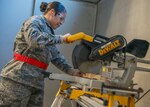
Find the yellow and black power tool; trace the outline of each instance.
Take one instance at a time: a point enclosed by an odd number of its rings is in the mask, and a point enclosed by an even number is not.
[[[82,66],[85,62],[87,66],[89,64],[87,64],[88,62],[93,65],[89,65],[94,71],[95,73],[94,65],[99,66],[99,63],[98,64],[97,61],[99,62],[100,61],[100,60],[104,62],[105,61],[109,62],[113,61],[117,61],[112,59],[114,59],[113,57],[117,55],[115,54],[126,54],[126,52],[131,54],[135,56],[140,58],[144,58],[146,54],[149,47],[149,42],[145,41],[147,40],[143,40],[135,39],[133,40],[127,44],[126,39],[121,35],[116,35],[112,37],[109,38],[105,36],[99,35],[97,35],[97,34],[93,37],[82,32],[75,34],[68,37],[67,39],[70,43],[71,42],[78,40],[81,40],[80,44],[76,45],[76,46],[73,51],[72,56],[72,62],[75,68],[77,68],[83,71],[80,66]],[[141,51],[142,49],[142,53]],[[140,45],[141,44],[143,45]],[[93,63],[95,64],[92,64]]]

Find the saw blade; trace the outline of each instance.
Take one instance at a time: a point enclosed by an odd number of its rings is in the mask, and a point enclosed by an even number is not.
[[[82,72],[89,73],[99,73],[100,67],[100,62],[98,61],[93,61],[89,59],[89,56],[91,52],[91,46],[90,48],[89,43],[81,42],[80,44],[76,45],[73,51],[72,56],[72,61],[74,68],[78,69]]]

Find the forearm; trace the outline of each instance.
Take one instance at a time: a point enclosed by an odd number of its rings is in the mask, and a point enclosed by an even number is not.
[[[69,74],[72,72],[70,72],[73,68],[63,56],[59,56],[61,57],[58,57],[51,61],[52,63],[53,64],[59,69],[64,72]]]

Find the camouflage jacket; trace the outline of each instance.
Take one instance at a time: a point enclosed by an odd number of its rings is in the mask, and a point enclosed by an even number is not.
[[[65,59],[60,53],[56,47],[56,44],[60,44],[61,43],[61,39],[60,36],[59,36],[52,34],[53,31],[45,18],[41,15],[42,16],[33,16],[24,22],[22,27],[18,33],[14,44],[14,53],[18,53],[29,57],[34,58],[47,64],[50,62],[56,66],[56,67],[65,72],[68,73],[69,70],[72,69],[72,68]],[[23,84],[29,85],[40,89],[43,89],[44,85],[44,78],[41,72],[43,71],[43,70],[37,67],[24,62],[17,61],[13,59],[6,65],[5,66],[2,70],[1,75],[3,77],[5,77]]]

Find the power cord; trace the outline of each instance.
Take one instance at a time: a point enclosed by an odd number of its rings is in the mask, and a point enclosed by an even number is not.
[[[144,96],[150,92],[150,89],[144,93],[135,103],[136,103],[141,100]]]

